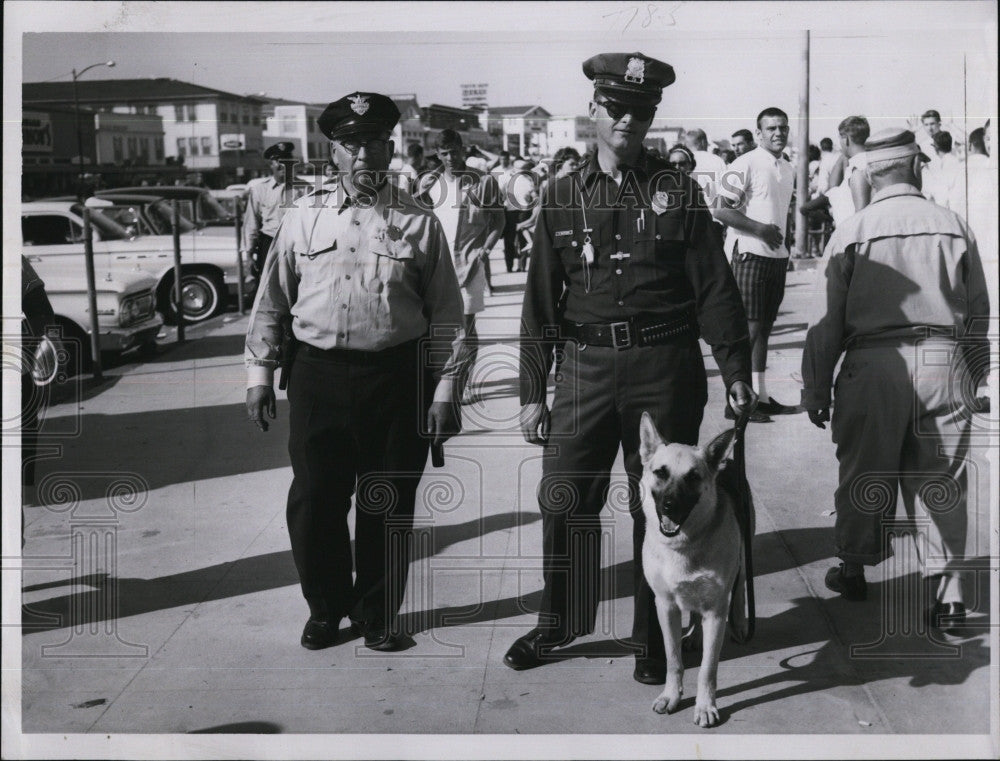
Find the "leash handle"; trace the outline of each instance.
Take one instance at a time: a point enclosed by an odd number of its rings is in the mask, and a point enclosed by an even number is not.
[[[745,433],[750,417],[751,412],[746,408],[734,424],[735,433],[732,440],[734,463],[737,470],[737,479],[739,494],[740,509],[743,513],[742,527],[745,561],[745,581],[747,601],[748,634],[747,641],[754,637],[756,620],[755,605],[753,561],[752,547],[753,543],[752,521],[751,517],[752,501],[746,476],[745,445]]]

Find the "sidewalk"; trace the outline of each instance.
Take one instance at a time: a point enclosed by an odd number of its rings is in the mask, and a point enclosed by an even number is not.
[[[869,601],[850,604],[825,589],[822,577],[831,564],[836,459],[829,432],[813,428],[803,413],[749,428],[747,458],[757,511],[756,566],[757,630],[749,645],[725,644],[719,671],[720,727],[701,731],[691,723],[699,656],[686,656],[685,700],[679,713],[662,717],[649,709],[660,689],[632,681],[633,658],[621,643],[631,625],[631,528],[620,458],[605,513],[604,595],[596,634],[574,643],[558,663],[518,674],[502,664],[509,643],[532,626],[541,588],[541,524],[535,496],[542,450],[525,444],[517,430],[517,330],[524,275],[494,274],[496,290],[478,324],[484,344],[472,379],[483,391],[481,400],[465,408],[464,433],[446,445],[446,468],[428,469],[417,505],[418,543],[402,617],[414,646],[397,654],[374,654],[346,634],[336,647],[313,653],[297,643],[307,612],[299,591],[284,522],[284,504],[290,477],[286,448],[288,407],[279,393],[278,418],[264,435],[245,421],[242,340],[247,318],[231,313],[190,331],[188,345],[167,347],[155,361],[112,368],[103,387],[88,390],[82,402],[58,404],[47,415],[62,455],[39,463],[40,506],[26,508],[23,589],[27,626],[23,638],[23,731],[27,733],[172,733],[205,732],[316,733],[676,734],[985,735],[991,732],[989,541],[989,474],[981,448],[974,455],[969,548],[979,570],[967,595],[973,609],[966,637],[933,639],[921,624],[913,541],[898,538],[896,557],[869,573]],[[786,404],[798,401],[798,377],[813,271],[789,272],[787,295],[772,342],[768,379],[772,395]],[[702,429],[703,441],[724,429],[722,385],[706,347],[711,392]]]

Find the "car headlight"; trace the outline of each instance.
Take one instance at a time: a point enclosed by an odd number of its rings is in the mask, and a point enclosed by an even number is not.
[[[152,317],[155,310],[155,298],[151,292],[126,297],[121,303],[119,311],[119,323],[122,328]]]

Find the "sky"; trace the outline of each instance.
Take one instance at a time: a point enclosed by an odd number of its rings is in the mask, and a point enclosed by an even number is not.
[[[929,108],[935,108],[962,133],[966,115],[971,128],[981,125],[995,108],[996,4],[912,5],[901,15],[893,2],[874,7],[872,3],[706,3],[474,4],[477,14],[465,6],[359,4],[339,15],[322,6],[303,6],[316,17],[303,29],[275,32],[271,28],[300,25],[301,16],[274,22],[274,9],[247,4],[234,32],[201,31],[235,26],[225,11],[180,24],[181,4],[175,10],[156,25],[133,18],[130,23],[103,24],[116,31],[28,32],[23,35],[23,81],[70,80],[70,69],[113,58],[117,67],[91,70],[86,78],[170,77],[238,93],[251,93],[311,102],[328,102],[356,89],[416,95],[420,104],[461,105],[461,83],[488,82],[491,106],[541,105],[556,115],[584,114],[592,91],[580,68],[583,60],[597,52],[638,50],[672,64],[678,81],[665,91],[655,126],[702,127],[712,138],[727,138],[736,128],[751,127],[759,110],[774,104],[790,112],[795,130],[803,66],[801,26],[810,25],[810,141],[836,136],[836,124],[850,113],[867,115],[874,129],[904,124]],[[365,7],[385,31],[359,31],[374,26],[364,18]],[[504,11],[493,24],[489,9],[498,6]],[[791,10],[799,17],[768,21]],[[145,32],[151,26],[179,31]],[[904,18],[909,29],[891,21]]]

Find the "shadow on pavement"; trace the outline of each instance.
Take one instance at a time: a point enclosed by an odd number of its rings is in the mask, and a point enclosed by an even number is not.
[[[215,733],[224,734],[277,734],[282,732],[281,726],[272,722],[262,721],[247,721],[218,725],[201,729],[191,730],[187,734],[211,734]]]
[[[106,573],[25,586],[22,592],[33,592],[64,586],[79,588],[87,587],[86,591],[51,598],[22,606],[22,625],[25,633],[87,625],[101,621],[143,614],[165,609],[229,598],[299,584],[291,550],[263,554],[151,579],[111,577]],[[414,553],[411,563],[439,553],[451,545],[540,520],[540,515],[509,512],[479,518],[457,524],[415,529]],[[419,541],[420,534],[431,536],[430,542]]]
[[[244,351],[245,335],[238,333],[236,334],[215,334],[189,338],[183,343],[175,343],[161,344],[155,356],[145,360],[143,364],[153,364],[204,359],[226,356],[232,356],[237,359],[241,359]]]

